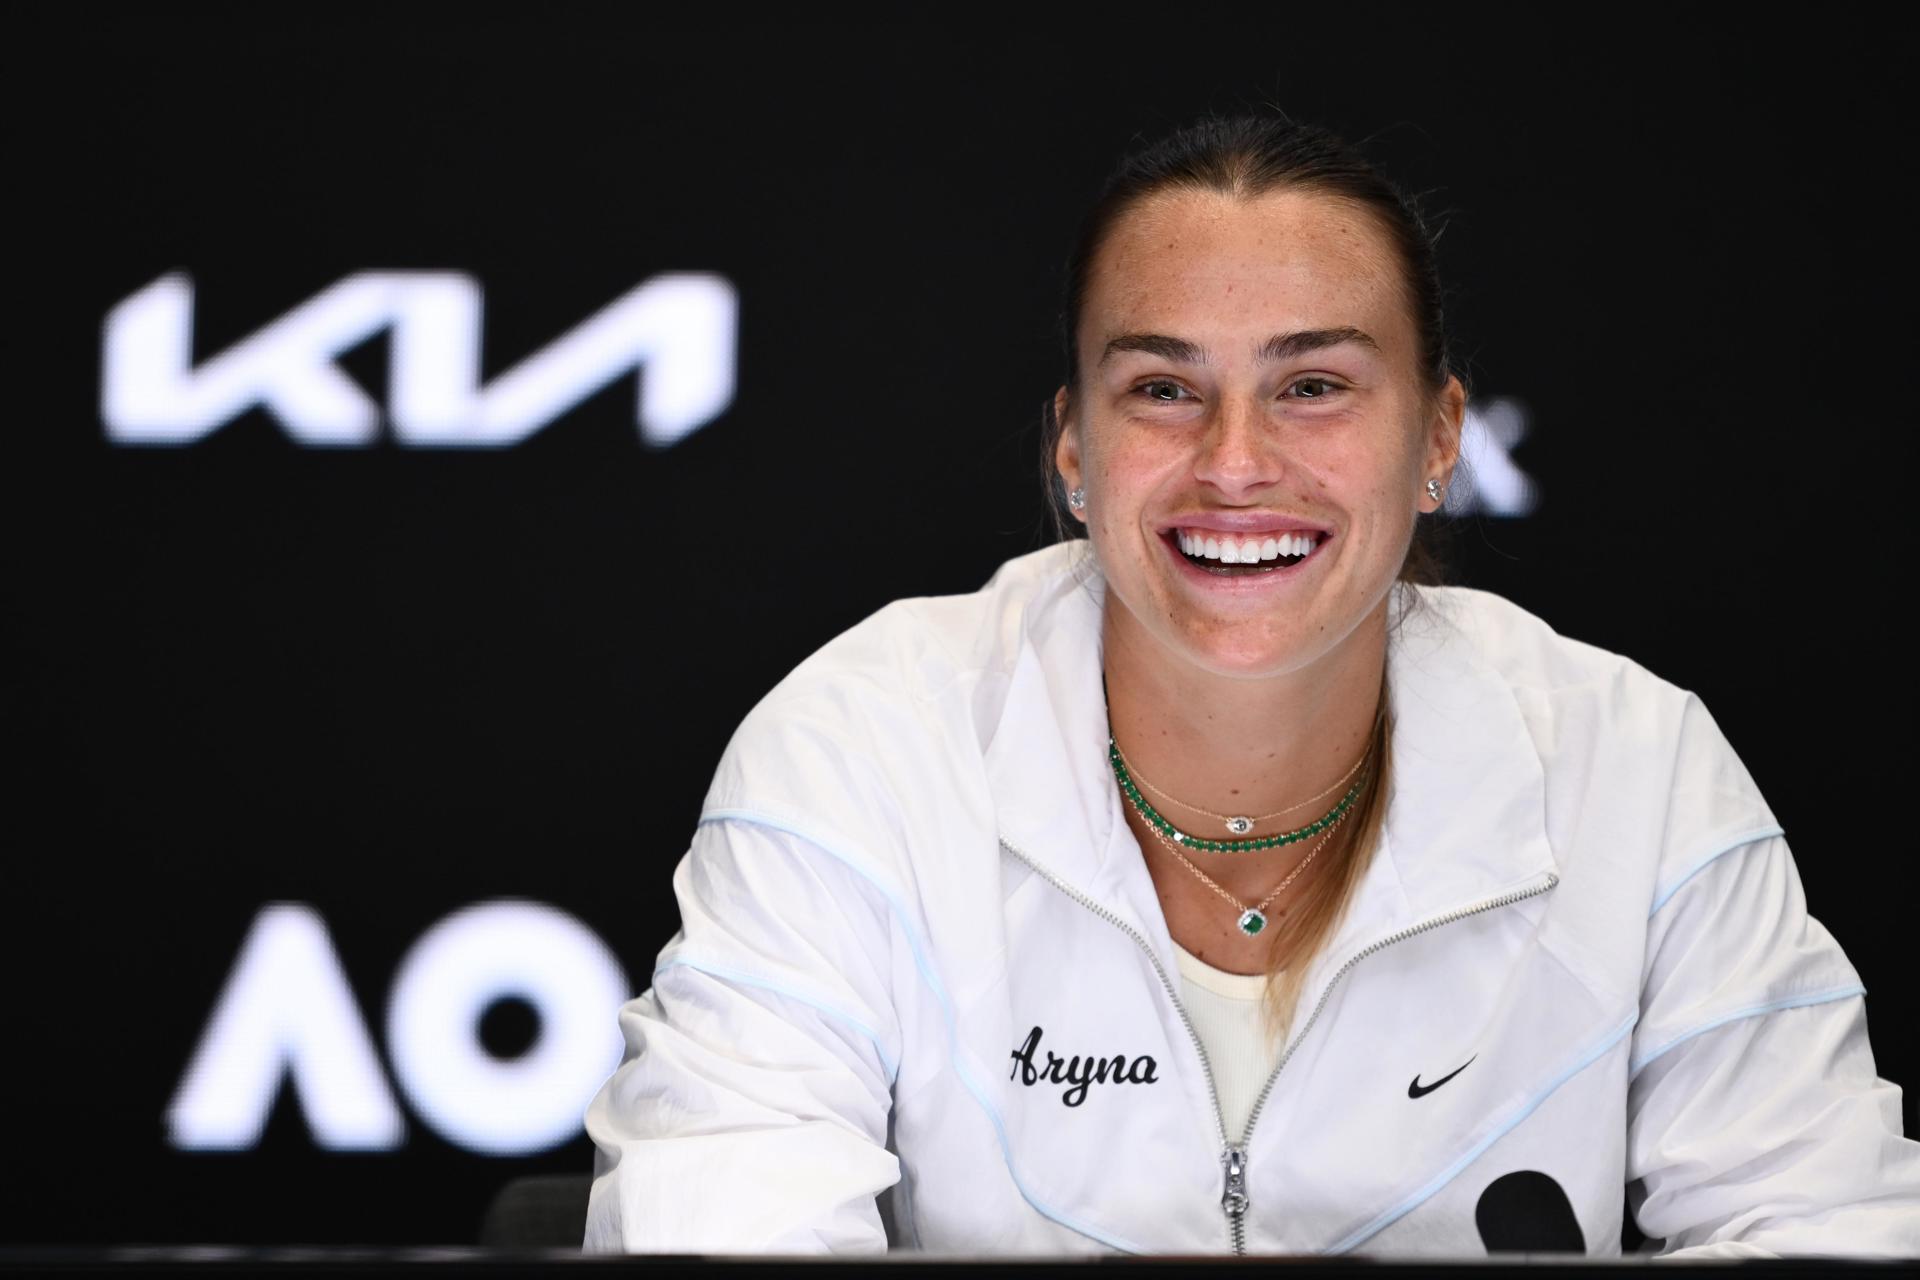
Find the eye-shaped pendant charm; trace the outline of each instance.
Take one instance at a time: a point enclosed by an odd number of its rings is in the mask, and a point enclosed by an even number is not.
[[[1250,817],[1242,816],[1235,816],[1227,819],[1225,824],[1229,833],[1238,836],[1246,835],[1252,829],[1254,822]]]
[[[1257,909],[1248,909],[1239,917],[1238,926],[1247,936],[1251,937],[1259,934],[1266,926],[1268,922],[1264,914]]]

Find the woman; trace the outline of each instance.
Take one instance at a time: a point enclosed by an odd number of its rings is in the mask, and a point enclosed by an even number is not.
[[[1067,278],[1065,380],[1051,406],[1048,457],[1085,536],[1010,561],[975,595],[898,601],[814,653],[751,713],[729,746],[674,884],[683,918],[645,993],[620,1011],[629,1053],[586,1116],[598,1149],[586,1247],[638,1251],[1234,1252],[1477,1255],[1498,1248],[1618,1253],[1625,1209],[1670,1253],[1920,1253],[1920,1146],[1901,1137],[1897,1088],[1874,1075],[1858,975],[1805,906],[1791,855],[1765,801],[1697,698],[1482,591],[1425,586],[1418,531],[1453,483],[1467,393],[1449,367],[1429,233],[1388,183],[1330,134],[1280,121],[1240,118],[1184,130],[1124,162],[1085,224]]]

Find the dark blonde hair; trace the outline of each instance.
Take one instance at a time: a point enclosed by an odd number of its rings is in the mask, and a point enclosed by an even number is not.
[[[1383,175],[1353,146],[1323,128],[1278,117],[1244,115],[1202,120],[1128,154],[1120,161],[1082,222],[1065,266],[1063,298],[1057,323],[1069,403],[1081,394],[1077,336],[1094,258],[1121,218],[1148,198],[1166,192],[1213,192],[1250,200],[1279,189],[1302,190],[1342,200],[1366,212],[1386,234],[1401,267],[1405,298],[1417,335],[1419,373],[1428,395],[1436,396],[1454,376],[1466,382],[1449,357],[1435,247],[1437,238],[1414,201]],[[1370,782],[1317,858],[1321,867],[1270,931],[1265,1009],[1269,1034],[1284,1039],[1292,1027],[1308,965],[1334,936],[1377,847],[1391,789],[1392,692],[1382,674],[1381,711],[1372,732]],[[1417,586],[1443,583],[1442,524],[1431,516],[1419,518],[1401,566],[1395,590],[1407,589],[1409,607],[1418,607]],[[1058,541],[1083,536],[1085,531],[1068,512],[1054,457],[1063,426],[1049,397],[1043,409],[1041,462],[1052,523]]]

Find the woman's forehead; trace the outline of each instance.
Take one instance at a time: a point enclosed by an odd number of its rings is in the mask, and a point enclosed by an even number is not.
[[[1130,332],[1148,324],[1163,332],[1168,325],[1224,332],[1284,325],[1302,329],[1351,325],[1390,338],[1382,329],[1397,330],[1406,323],[1403,285],[1392,246],[1369,214],[1351,202],[1291,189],[1248,199],[1212,192],[1160,193],[1140,203],[1117,220],[1093,261],[1083,318],[1083,335],[1102,342],[1101,331]]]

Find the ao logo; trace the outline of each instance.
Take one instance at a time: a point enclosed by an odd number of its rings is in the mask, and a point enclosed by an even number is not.
[[[393,271],[350,275],[196,368],[192,360],[194,286],[185,274],[166,275],[116,305],[104,323],[102,411],[109,439],[126,444],[180,445],[195,442],[248,409],[264,405],[295,440],[315,446],[362,446],[374,441],[384,416],[380,407],[334,363],[336,358],[383,330],[391,333],[387,420],[400,444],[434,447],[497,447],[518,443],[617,377],[641,369],[636,421],[645,444],[662,447],[676,443],[721,413],[734,397],[738,302],[733,285],[715,274],[660,274],[637,287],[483,387],[479,382],[482,301],[479,283],[461,272]]]
[[[617,1010],[630,994],[619,962],[596,933],[550,905],[502,899],[458,910],[427,931],[403,959],[390,990],[385,1029],[394,1074],[416,1113],[451,1142],[482,1153],[508,1155],[541,1151],[578,1135],[589,1100],[622,1059]],[[393,1150],[405,1139],[404,1121],[322,919],[307,905],[273,903],[257,915],[166,1116],[172,1143],[189,1150],[244,1150],[257,1144],[282,1079],[290,1077],[314,1140],[330,1150]],[[525,1000],[537,1011],[541,1032],[524,1053],[506,1062],[492,1056],[476,1039],[480,1015],[506,996]]]

